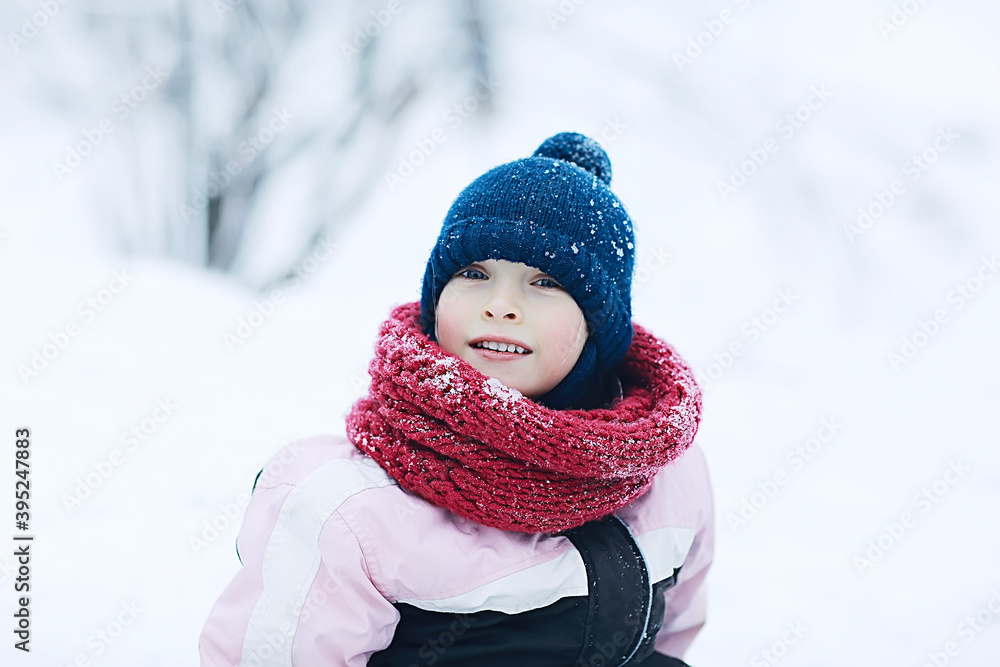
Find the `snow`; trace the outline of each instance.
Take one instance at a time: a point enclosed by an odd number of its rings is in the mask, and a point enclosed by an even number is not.
[[[499,399],[506,407],[524,396],[515,388],[509,387],[499,380],[495,378],[489,378],[484,383],[483,389],[490,395]]]
[[[1000,656],[1000,530],[1000,452],[994,415],[1000,398],[1000,282],[988,267],[1000,250],[997,197],[1000,50],[993,35],[1000,11],[994,3],[926,3],[887,39],[877,29],[894,6],[853,1],[824,6],[789,2],[603,6],[587,2],[553,25],[539,6],[498,5],[496,115],[471,118],[452,130],[424,165],[395,190],[381,188],[336,235],[334,256],[271,305],[228,276],[153,257],[117,254],[99,212],[82,208],[90,184],[127,196],[129,178],[114,171],[111,145],[60,186],[51,177],[51,162],[85,125],[27,96],[5,94],[0,130],[9,155],[0,207],[1,430],[12,453],[15,428],[32,430],[32,651],[28,656],[4,647],[4,664],[70,665],[80,656],[97,666],[197,665],[197,637],[211,606],[239,566],[233,543],[255,474],[290,439],[343,431],[343,415],[367,387],[366,371],[378,326],[395,304],[418,299],[424,264],[448,207],[461,188],[493,165],[530,154],[546,136],[569,129],[598,137],[616,117],[625,130],[604,143],[614,168],[613,189],[630,211],[636,234],[636,265],[650,272],[633,301],[634,319],[669,342],[707,378],[700,442],[709,461],[716,495],[716,558],[709,577],[708,621],[686,657],[692,665],[925,665],[951,647],[950,665],[988,667]],[[821,83],[834,94],[723,202],[718,188]],[[59,46],[59,17],[3,67],[5,86],[31,79],[32,68]],[[726,7],[738,18],[681,72],[674,58]],[[853,243],[843,230],[897,179],[907,190]],[[950,125],[960,138],[912,182],[902,166]],[[399,127],[401,152],[440,120],[443,101]],[[0,558],[3,609],[12,614],[14,557],[8,547]],[[917,341],[912,358],[893,367],[888,357],[904,340]],[[36,352],[53,352],[36,378],[19,377]],[[260,324],[230,350],[225,338],[251,319]],[[13,513],[13,476],[0,483],[0,506]],[[108,645],[96,639],[122,618],[130,622]],[[135,278],[116,293],[108,286],[121,269]],[[669,262],[650,261],[653,248],[669,248]],[[35,5],[26,3],[6,21],[12,27]],[[488,389],[501,400],[516,399],[499,384]],[[778,289],[796,295],[790,306],[777,301]],[[108,301],[89,317],[87,299]],[[142,132],[141,108],[129,131]],[[66,508],[78,488],[86,497]],[[88,108],[107,106],[102,94]]]
[[[435,360],[434,364],[438,366],[442,366],[448,369],[455,369],[436,373],[428,378],[433,386],[449,395],[456,394],[461,398],[461,386],[456,387],[455,379],[460,379],[459,371],[455,368],[457,361],[454,357],[449,357]]]

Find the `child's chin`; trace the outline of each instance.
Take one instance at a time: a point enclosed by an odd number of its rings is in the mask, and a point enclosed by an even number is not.
[[[526,385],[525,383],[501,373],[497,373],[495,369],[484,370],[473,365],[484,375],[493,378],[501,382],[506,386],[510,388],[515,389],[524,396],[530,398],[538,393],[535,387]]]

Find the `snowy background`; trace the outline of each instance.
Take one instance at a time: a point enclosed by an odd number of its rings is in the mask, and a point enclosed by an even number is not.
[[[613,188],[630,210],[638,236],[633,318],[675,345],[700,372],[707,392],[700,440],[711,466],[717,501],[717,555],[710,578],[710,619],[686,658],[695,666],[996,665],[1000,659],[1000,442],[995,417],[1000,391],[999,181],[1000,175],[1000,6],[992,2],[713,0],[709,2],[382,2],[10,0],[0,11],[0,140],[3,150],[0,208],[0,435],[10,471],[0,476],[0,506],[14,536],[14,429],[31,428],[32,638],[30,656],[12,649],[14,546],[0,548],[3,665],[197,665],[197,637],[209,609],[239,566],[233,545],[254,474],[284,442],[320,433],[342,433],[344,414],[365,389],[374,333],[393,305],[418,299],[423,268],[447,207],[466,183],[492,166],[527,155],[551,133],[575,130],[602,140],[614,165]]]

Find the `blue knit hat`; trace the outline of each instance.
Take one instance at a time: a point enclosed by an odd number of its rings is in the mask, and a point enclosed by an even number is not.
[[[462,191],[449,210],[426,267],[422,286],[421,321],[423,332],[435,341],[435,306],[445,286],[460,269],[472,263],[494,258],[527,264],[553,277],[575,300],[586,318],[590,335],[574,368],[557,386],[533,400],[556,410],[584,406],[596,387],[602,387],[627,352],[632,340],[631,309],[631,284],[634,266],[634,235],[632,223],[623,205],[609,188],[612,170],[608,156],[596,141],[579,133],[560,133],[544,141],[532,156],[501,165],[480,176]]]

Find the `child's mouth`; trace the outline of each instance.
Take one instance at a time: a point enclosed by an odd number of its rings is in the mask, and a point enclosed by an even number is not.
[[[502,351],[471,345],[470,347],[477,353],[484,358],[497,361],[508,361],[528,356],[531,352]]]

